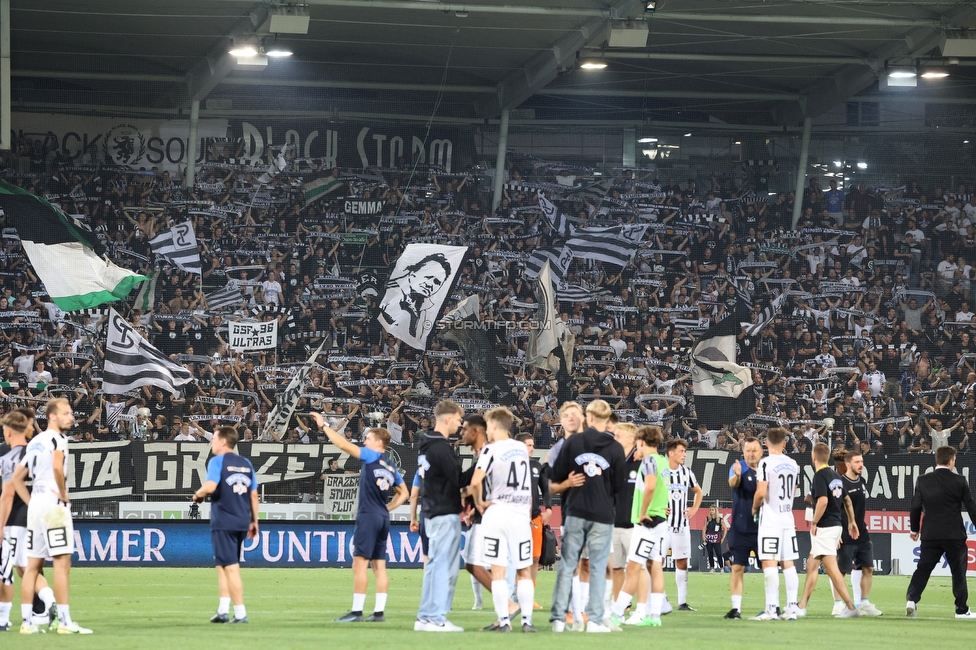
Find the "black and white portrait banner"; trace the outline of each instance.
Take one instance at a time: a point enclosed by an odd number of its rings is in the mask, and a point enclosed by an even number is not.
[[[409,244],[396,263],[386,287],[386,292],[380,304],[380,322],[386,331],[414,348],[421,350],[426,348],[427,341],[467,251],[467,247],[426,244]]]

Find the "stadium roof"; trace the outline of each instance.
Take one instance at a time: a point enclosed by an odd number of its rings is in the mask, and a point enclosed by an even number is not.
[[[491,0],[445,3],[422,0],[308,0],[308,34],[269,34],[269,2],[233,0],[85,0],[11,0],[11,56],[14,110],[64,110],[165,115],[187,110],[192,99],[211,100],[202,105],[204,115],[356,115],[420,120],[436,114],[440,120],[476,123],[496,119],[502,107],[532,109],[513,116],[543,124],[620,124],[656,120],[713,121],[788,127],[857,96],[884,96],[906,101],[976,102],[976,58],[943,59],[940,48],[944,35],[976,25],[976,4],[935,0],[778,0],[657,0],[651,12],[645,0],[533,0],[505,5]],[[276,43],[295,51],[291,58],[272,59],[264,69],[238,70],[227,51],[233,42],[257,35],[267,48]],[[879,79],[892,65],[947,66],[951,77],[935,81],[919,79],[917,88],[879,90]],[[646,20],[649,33],[645,47],[608,47],[610,21]],[[602,59],[609,67],[599,71],[580,70],[580,59]]]

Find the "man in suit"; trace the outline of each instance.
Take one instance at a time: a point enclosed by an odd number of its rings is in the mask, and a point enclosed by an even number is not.
[[[920,558],[907,591],[906,614],[910,617],[916,617],[917,606],[932,571],[944,553],[952,574],[952,588],[955,599],[956,619],[976,619],[976,613],[971,612],[968,606],[968,591],[966,579],[968,556],[967,537],[961,513],[962,506],[966,509],[972,520],[976,522],[976,505],[966,479],[954,472],[956,451],[952,446],[938,447],[935,454],[937,466],[934,472],[918,477],[910,513],[911,539],[916,542],[921,535]],[[921,527],[921,516],[924,508],[925,514],[925,526]]]

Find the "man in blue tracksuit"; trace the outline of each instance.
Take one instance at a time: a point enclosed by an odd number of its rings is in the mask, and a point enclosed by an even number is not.
[[[732,489],[732,515],[728,538],[728,543],[731,554],[731,565],[730,588],[732,603],[732,609],[725,615],[725,619],[740,619],[743,588],[743,577],[751,555],[758,557],[758,523],[752,512],[754,498],[757,487],[757,479],[756,468],[763,455],[762,444],[756,439],[751,437],[746,439],[743,448],[743,459],[736,461],[730,469],[729,476],[729,484]]]
[[[193,496],[193,501],[198,503],[211,495],[211,532],[220,598],[217,612],[211,619],[211,623],[249,623],[243,599],[243,588],[239,564],[242,546],[244,538],[253,539],[258,535],[258,514],[259,506],[257,476],[250,461],[234,453],[238,440],[238,433],[233,427],[223,426],[217,428],[211,441],[212,457],[208,463],[206,479],[203,485]],[[229,608],[232,601],[234,606],[234,618],[229,620]]]

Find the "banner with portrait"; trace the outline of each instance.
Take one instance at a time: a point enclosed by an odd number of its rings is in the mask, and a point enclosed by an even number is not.
[[[380,304],[379,320],[385,330],[413,348],[424,350],[429,336],[434,327],[467,252],[467,247],[429,244],[409,244],[398,259],[387,283],[386,292]]]

